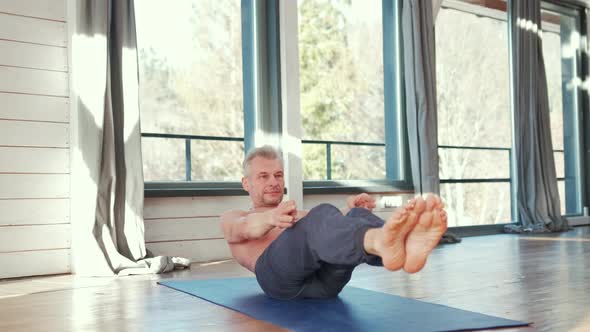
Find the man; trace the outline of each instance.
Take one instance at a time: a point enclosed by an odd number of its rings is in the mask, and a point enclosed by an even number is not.
[[[410,274],[419,271],[447,228],[446,217],[441,200],[435,195],[415,198],[396,210],[388,220],[384,221],[371,213],[376,201],[367,194],[361,194],[347,199],[347,206],[342,211],[329,204],[322,204],[308,211],[297,210],[295,202],[291,200],[283,202],[284,182],[283,162],[280,152],[268,145],[253,150],[246,155],[243,165],[242,187],[249,193],[253,206],[249,211],[236,210],[228,211],[221,216],[224,236],[236,261],[254,273],[263,291],[271,297],[286,300],[305,298],[326,298],[336,296],[350,279],[354,268],[361,263],[382,266],[393,271],[403,269]]]

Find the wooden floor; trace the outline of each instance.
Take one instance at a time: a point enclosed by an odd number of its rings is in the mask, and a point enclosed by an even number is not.
[[[350,284],[354,286],[413,298],[454,307],[507,318],[534,322],[533,326],[520,331],[590,331],[590,227],[579,227],[565,234],[517,236],[513,235],[499,235],[465,238],[461,244],[440,246],[432,254],[425,269],[418,274],[392,273],[376,267],[360,266],[355,272]],[[77,278],[69,275],[0,281],[0,331],[250,331],[281,331],[277,327],[156,284],[157,279],[194,279],[246,276],[252,275],[232,261],[192,266],[192,270],[180,271],[159,276],[141,276],[114,278]]]

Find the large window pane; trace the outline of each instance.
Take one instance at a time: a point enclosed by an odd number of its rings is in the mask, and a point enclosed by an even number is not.
[[[565,176],[565,166],[564,153],[562,152],[554,152],[554,158],[557,178],[564,178]]]
[[[506,12],[485,6],[501,1],[479,1],[477,5],[466,2],[444,2],[436,21],[437,91],[438,120],[439,124],[438,140],[440,145],[499,147],[511,148],[510,86],[509,79],[509,59]]]
[[[298,2],[301,104],[303,140],[326,140],[343,142],[384,142],[383,49],[381,1],[375,0],[302,0]],[[369,176],[373,178],[384,178],[384,170],[364,175],[365,170],[375,168],[385,170],[384,159],[376,159],[361,154],[366,150],[357,150],[356,163],[349,163],[353,159],[350,153],[342,151],[340,156],[331,156],[335,161],[340,160],[347,164],[333,171],[333,180],[359,176]],[[309,146],[304,142],[304,180],[316,180],[327,179],[325,146]],[[373,165],[375,161],[383,164],[377,166]],[[380,147],[383,152],[386,147]]]
[[[510,183],[457,183],[455,184],[441,184],[441,195],[445,200],[448,217],[448,224],[450,227],[459,226],[470,226],[492,224],[501,224],[511,222]]]
[[[560,15],[543,10],[542,13],[542,21],[543,37],[542,41],[543,49],[543,54],[547,79],[550,110],[551,136],[554,150],[563,150],[564,146],[563,119],[563,102],[562,79],[562,64],[561,66],[562,55],[560,31],[560,25],[561,19]]]
[[[582,212],[581,206],[580,153],[579,144],[578,91],[581,80],[579,72],[580,32],[579,13],[570,9],[546,3],[542,12],[542,22],[541,26],[543,33],[542,43],[548,87],[551,135],[554,150],[555,164],[558,178],[566,178],[558,183],[559,189],[562,214],[578,214]]]
[[[142,0],[136,2],[140,84],[141,132],[229,137],[243,137],[242,59],[241,42],[241,0],[177,0],[164,3],[158,0]],[[235,159],[241,159],[242,151],[234,155],[214,153],[217,142],[204,140],[192,149],[193,154],[199,155],[199,165],[192,165],[195,178],[210,180],[219,178],[217,164],[230,164]],[[166,160],[145,158],[144,162],[147,173],[154,169],[159,169]],[[158,154],[148,149],[157,148],[158,144],[148,144],[144,149],[144,154]],[[184,169],[169,169],[170,174],[184,174]],[[167,180],[158,177],[160,173],[154,171],[151,180]]]
[[[558,183],[558,189],[560,197],[560,210],[562,214],[562,215],[566,213],[566,207],[565,200],[562,198],[565,197],[565,181],[563,180],[559,180]]]
[[[441,179],[489,179],[510,178],[510,155],[509,150],[493,150],[454,148],[439,148],[439,156],[441,168],[439,169]]]
[[[466,0],[462,1],[444,1],[436,20],[436,33],[438,130],[440,173],[440,179],[455,179],[441,185],[441,194],[447,205],[451,226],[463,226],[511,222],[510,187],[510,173],[511,123],[509,59],[506,2],[498,0]],[[480,179],[507,179],[503,182],[461,183],[462,179],[476,181]],[[497,149],[493,150],[477,149],[482,147]]]
[[[197,181],[236,181],[242,178],[242,158],[235,156],[241,156],[244,152],[244,142],[222,141],[215,142],[194,140],[191,145],[191,150],[196,152],[192,154],[192,166],[191,170],[192,180]],[[217,156],[212,159],[211,156]],[[205,178],[204,174],[207,174]]]
[[[154,138],[143,138],[142,143],[144,181],[184,181],[186,177],[185,146],[184,140],[178,139]]]
[[[380,146],[358,146],[334,145],[332,148],[332,177],[338,179],[345,179],[349,180],[360,179],[381,179],[385,178],[385,154],[384,147]]]
[[[327,154],[327,149],[325,144],[302,144],[303,164],[303,173],[305,179],[313,179],[317,180],[322,179],[328,179]]]

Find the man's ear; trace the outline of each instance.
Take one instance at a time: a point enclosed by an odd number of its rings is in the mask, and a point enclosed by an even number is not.
[[[244,190],[248,192],[249,191],[248,188],[248,181],[247,177],[242,177],[242,187]]]

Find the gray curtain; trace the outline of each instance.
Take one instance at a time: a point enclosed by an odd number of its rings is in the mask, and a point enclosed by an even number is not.
[[[432,0],[433,10],[433,19],[436,23],[436,19],[442,5],[442,1],[444,0]]]
[[[76,30],[72,39],[73,88],[76,93],[78,114],[74,116],[77,128],[73,133],[72,180],[72,235],[73,272],[79,275],[93,276],[156,273],[172,270],[175,266],[185,266],[189,263],[183,259],[168,257],[149,258],[144,241],[143,194],[144,187],[142,162],[138,90],[138,71],[134,9],[133,0],[81,0],[76,2]]]
[[[421,193],[430,192],[439,194],[439,171],[437,129],[437,105],[435,67],[435,33],[434,29],[433,4],[427,1],[417,0],[401,0],[402,25],[401,29],[403,46],[404,76],[404,93],[406,108],[408,136],[413,183],[416,191]]]
[[[506,227],[507,232],[534,232],[563,231],[569,229],[567,220],[560,215],[560,205],[550,128],[548,92],[540,33],[541,25],[541,0],[514,0],[510,2],[512,34],[511,32],[514,78],[513,95],[514,100],[516,177],[518,217],[519,225]]]
[[[436,67],[434,19],[440,8],[442,0],[436,0],[432,3],[420,0],[400,0],[402,20],[401,30],[403,47],[404,79],[404,93],[412,177],[416,192],[440,194],[439,163],[438,155],[437,116]],[[446,232],[441,239],[441,243],[460,243],[461,238],[450,232]]]

